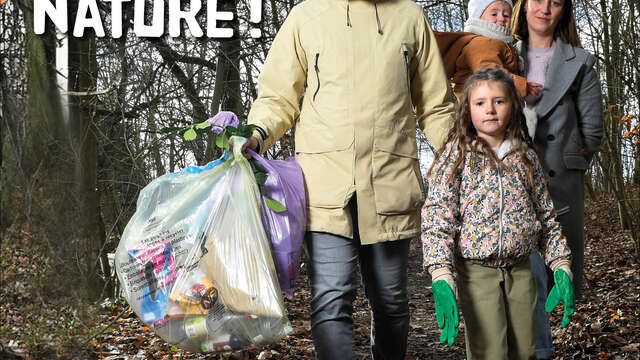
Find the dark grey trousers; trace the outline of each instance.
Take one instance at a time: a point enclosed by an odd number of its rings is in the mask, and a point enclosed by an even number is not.
[[[409,313],[407,289],[407,270],[409,239],[360,246],[358,235],[351,239],[327,233],[308,232],[305,241],[309,258],[308,274],[312,294],[311,307],[312,311],[311,318],[312,334],[317,358],[333,360],[340,359],[355,359],[352,322],[353,304],[357,288],[357,267],[359,262],[366,295],[369,301],[372,315],[371,332],[371,350],[373,359],[405,359],[409,322]]]
[[[540,254],[536,251],[530,255],[531,269],[537,284],[537,298],[536,317],[537,325],[536,350],[536,354],[539,359],[551,359],[554,353],[554,349],[549,317],[544,307],[549,289],[548,274],[545,264]]]
[[[569,212],[558,216],[557,219],[561,225],[563,234],[567,238],[567,242],[571,252],[571,270],[573,273],[573,283],[576,300],[580,300],[582,298],[584,283],[584,176],[584,172],[579,170],[567,170],[560,175],[550,179],[549,184],[549,191],[554,202],[563,203],[569,206]]]
[[[576,300],[580,300],[583,294],[584,278],[584,172],[579,170],[565,170],[561,174],[549,179],[549,192],[554,202],[569,207],[569,212],[558,216],[557,219],[561,226],[563,235],[567,238],[567,242],[571,252],[571,270],[573,274],[573,283]],[[547,293],[553,285],[553,275],[549,276],[542,259],[532,257],[532,271],[538,283],[538,307],[537,311],[538,325],[538,333],[536,349],[537,355],[540,359],[552,358],[553,353],[553,346],[549,319],[544,307],[547,297]]]

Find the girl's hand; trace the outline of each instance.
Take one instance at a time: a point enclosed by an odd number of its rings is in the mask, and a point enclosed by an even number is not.
[[[532,82],[527,82],[527,95],[530,95],[536,98],[539,96],[541,91],[543,87],[543,85],[538,83]]]
[[[560,269],[555,270],[554,275],[555,284],[549,294],[545,306],[545,311],[550,312],[558,305],[559,301],[562,301],[564,306],[564,314],[561,327],[566,327],[571,321],[570,317],[575,311],[575,299],[572,281],[566,271],[560,268]]]
[[[458,308],[456,302],[456,298],[453,290],[445,280],[437,280],[432,285],[432,289],[434,294],[436,314],[437,323],[439,328],[442,329],[440,340],[441,344],[447,342],[450,347],[454,342],[458,334],[459,319]]]

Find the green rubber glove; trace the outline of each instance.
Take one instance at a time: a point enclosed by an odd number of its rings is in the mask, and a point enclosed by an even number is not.
[[[442,330],[440,340],[441,344],[447,342],[449,346],[451,346],[458,334],[459,316],[455,296],[452,289],[446,281],[442,280],[438,280],[432,284],[432,289],[434,294],[436,315],[438,326]]]
[[[565,328],[571,321],[570,317],[575,312],[575,299],[573,285],[569,277],[565,271],[561,269],[557,269],[554,273],[555,284],[549,294],[545,306],[545,311],[550,312],[558,305],[559,301],[563,301],[564,305],[564,314],[561,327]]]

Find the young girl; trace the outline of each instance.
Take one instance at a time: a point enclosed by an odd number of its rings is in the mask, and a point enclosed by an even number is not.
[[[520,75],[522,71],[518,54],[515,48],[511,45],[514,41],[510,28],[511,23],[512,5],[511,0],[469,0],[468,9],[469,18],[465,23],[464,32],[434,32],[444,63],[447,77],[452,80],[455,94],[459,100],[466,79],[475,71],[483,68],[498,67],[509,73],[515,84],[519,97],[523,98],[527,95],[538,96],[538,89],[541,85],[533,82],[527,83],[527,79]]]
[[[429,192],[422,211],[423,221],[422,236],[425,266],[431,274],[438,324],[442,331],[441,342],[447,341],[451,346],[458,332],[458,314],[452,270],[456,270],[460,304],[465,321],[467,352],[468,359],[535,359],[536,321],[536,284],[530,269],[529,254],[538,249],[555,274],[556,284],[547,303],[547,311],[551,311],[561,299],[564,303],[563,327],[568,324],[575,305],[571,280],[569,250],[556,220],[543,171],[526,130],[525,121],[513,81],[499,68],[481,70],[471,75],[465,84],[454,126],[449,132],[446,145],[439,150],[427,176]]]

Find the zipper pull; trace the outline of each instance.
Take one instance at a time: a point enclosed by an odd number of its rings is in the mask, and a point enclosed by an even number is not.
[[[408,55],[409,52],[406,44],[403,43],[402,46],[403,57],[404,56],[405,65],[407,68],[408,70],[409,66]]]

